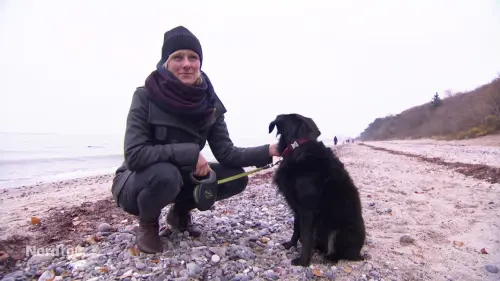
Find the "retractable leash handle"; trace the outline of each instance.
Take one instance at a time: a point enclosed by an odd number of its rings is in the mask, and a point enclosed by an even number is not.
[[[212,170],[210,170],[208,175],[206,176],[209,176],[201,179],[197,179],[194,175],[194,172],[190,173],[190,177],[192,182],[197,185],[207,183],[212,183],[216,181],[216,175],[214,171]]]
[[[202,179],[198,179],[194,176],[194,172],[190,174],[191,181],[196,185],[193,191],[193,195],[197,208],[201,211],[205,211],[211,208],[215,202],[217,198],[217,184],[218,186],[216,174],[212,169],[208,175],[208,176]]]
[[[217,197],[218,185],[226,183],[249,175],[272,167],[278,165],[282,162],[282,158],[280,156],[280,160],[275,163],[271,163],[253,170],[245,172],[222,179],[217,180],[217,177],[214,171],[210,171],[208,176],[202,179],[198,179],[194,176],[194,172],[190,174],[191,181],[196,185],[193,192],[194,199],[197,207],[200,211],[204,211],[210,209],[216,201]]]

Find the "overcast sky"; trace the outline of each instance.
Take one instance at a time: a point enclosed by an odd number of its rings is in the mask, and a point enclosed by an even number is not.
[[[435,93],[450,89],[460,91],[474,88],[493,79],[500,71],[500,2],[495,0],[467,1],[456,0],[382,1],[185,1],[55,1],[1,0],[0,8],[0,131],[74,133],[123,135],[126,117],[135,88],[142,85],[159,60],[164,31],[183,24],[200,39],[204,53],[203,70],[209,75],[219,96],[229,111],[226,118],[232,137],[236,139],[244,137],[269,138],[267,131],[269,122],[278,114],[295,112],[314,118],[326,138],[334,135],[357,136],[374,119],[429,101]]]

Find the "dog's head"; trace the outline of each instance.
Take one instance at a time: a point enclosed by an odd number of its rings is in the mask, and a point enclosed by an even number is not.
[[[311,140],[315,140],[322,134],[312,119],[298,114],[279,114],[269,125],[269,134],[273,131],[275,126],[277,129],[277,135],[280,135],[279,146],[279,152],[282,153],[289,144],[300,138],[306,138]]]

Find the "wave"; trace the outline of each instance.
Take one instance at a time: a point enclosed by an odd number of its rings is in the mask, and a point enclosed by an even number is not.
[[[79,156],[61,156],[63,157],[57,156],[52,157],[34,158],[29,158],[7,159],[0,159],[0,165],[21,164],[38,164],[54,162],[80,162],[100,160],[111,159],[115,160],[119,158],[123,158],[123,154],[107,154],[103,155],[99,155]]]
[[[36,175],[25,176],[14,178],[0,178],[0,189],[7,188],[11,188],[47,183],[58,181],[67,180],[86,177],[106,175],[113,174],[117,168],[115,166],[111,166],[113,167],[91,169],[83,170],[84,169],[69,171],[62,171],[57,173],[53,173]]]

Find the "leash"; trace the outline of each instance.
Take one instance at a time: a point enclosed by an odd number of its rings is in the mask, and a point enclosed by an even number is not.
[[[191,180],[195,185],[193,192],[193,197],[199,211],[205,211],[210,209],[215,202],[217,197],[217,193],[218,185],[232,181],[263,170],[268,169],[272,167],[281,163],[281,159],[275,163],[271,163],[262,167],[249,171],[238,174],[216,181],[215,182],[216,176],[215,172],[211,170],[208,176],[208,178],[200,180],[196,179],[193,173],[190,174]]]
[[[282,161],[284,156],[291,151],[294,150],[301,145],[310,140],[304,139],[300,139],[295,141],[289,145],[287,147],[281,155],[279,160],[275,163],[271,163],[261,167],[245,172],[238,174],[222,179],[215,181],[216,176],[214,171],[210,171],[208,178],[206,179],[199,180],[195,178],[193,173],[190,174],[192,182],[196,185],[193,191],[193,196],[199,210],[201,211],[205,211],[211,208],[214,203],[217,196],[217,186],[258,172],[268,169],[280,164]],[[206,188],[201,188],[203,186]]]
[[[309,139],[305,138],[300,138],[295,141],[287,146],[280,157],[280,158],[276,163],[272,163],[262,167],[246,172],[242,173],[223,179],[217,181],[217,184],[220,184],[232,181],[249,175],[260,171],[268,169],[276,165],[279,165],[282,161],[284,156],[288,154],[290,151],[294,150],[301,145],[309,141]]]
[[[282,161],[284,156],[301,145],[309,141],[310,140],[305,138],[301,138],[288,145],[287,147],[284,151],[280,157],[280,159],[275,163],[268,164],[262,167],[257,168],[253,170],[238,174],[222,179],[221,179],[217,181],[217,185],[225,183],[244,177],[273,167],[280,164]]]
[[[217,181],[217,184],[221,184],[235,180],[261,171],[264,170],[271,168],[276,165],[278,165],[281,163],[282,159],[281,159],[275,163],[268,164],[262,167],[257,168],[253,170],[242,173],[225,178]]]

